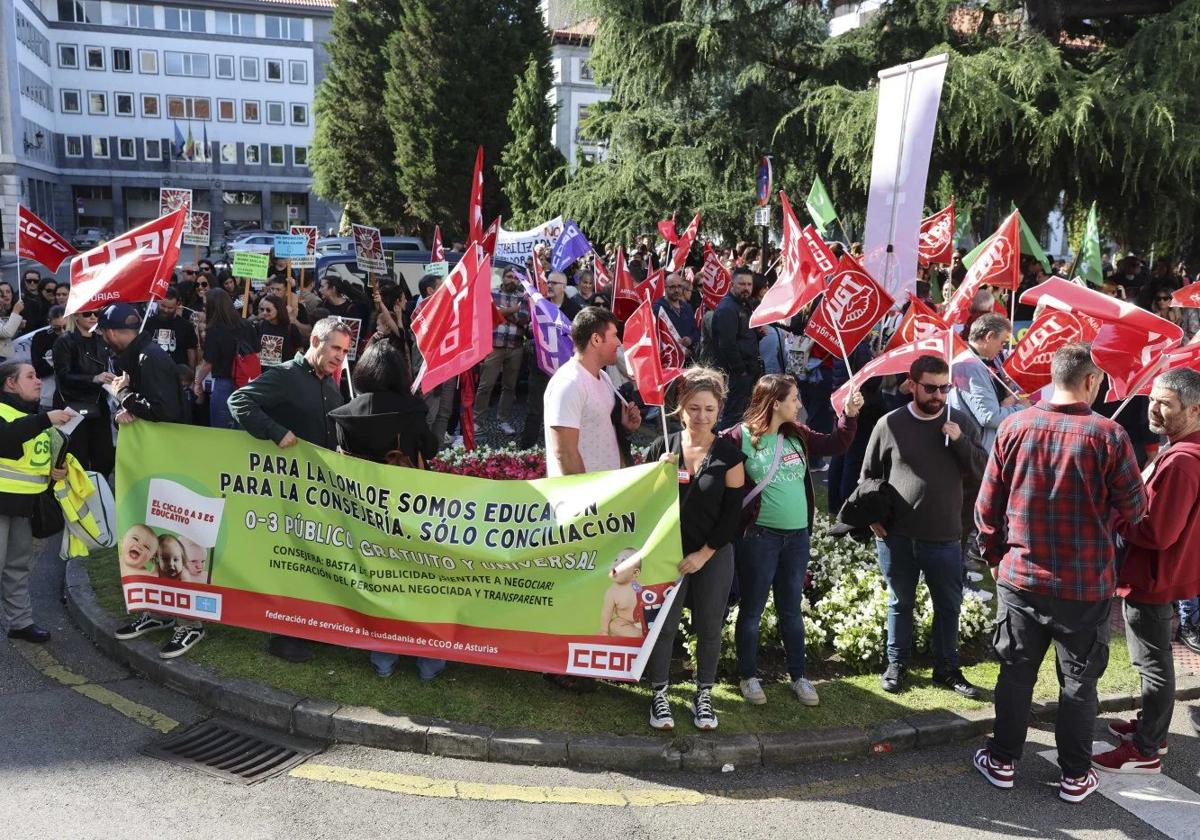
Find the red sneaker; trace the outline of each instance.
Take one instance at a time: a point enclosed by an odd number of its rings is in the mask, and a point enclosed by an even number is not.
[[[1014,764],[1001,762],[993,758],[988,748],[984,747],[979,749],[974,755],[973,764],[990,784],[996,787],[1004,789],[1010,789],[1014,786],[1015,769]]]
[[[1092,764],[1095,768],[1112,772],[1152,774],[1161,773],[1161,761],[1157,755],[1147,757],[1142,755],[1133,742],[1123,740],[1120,745],[1109,751],[1092,756]]]
[[[1062,800],[1073,803],[1082,801],[1099,787],[1099,778],[1094,769],[1089,769],[1085,776],[1075,779],[1069,778],[1064,775],[1060,780],[1060,789],[1059,796]]]
[[[1109,724],[1108,731],[1113,735],[1119,738],[1123,741],[1132,741],[1134,733],[1138,730],[1138,720],[1134,719],[1127,721],[1116,721]],[[1160,756],[1166,755],[1168,751],[1167,741],[1164,739],[1160,744],[1157,754]]]

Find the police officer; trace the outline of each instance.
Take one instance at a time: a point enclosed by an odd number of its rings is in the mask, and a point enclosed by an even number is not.
[[[28,585],[33,563],[33,541],[31,522],[36,495],[48,489],[51,481],[65,478],[66,470],[53,468],[53,453],[65,443],[50,428],[64,425],[77,414],[69,409],[39,411],[41,382],[32,366],[27,362],[11,361],[0,364],[0,604],[8,630],[8,637],[38,643],[50,641],[50,633],[34,623]]]

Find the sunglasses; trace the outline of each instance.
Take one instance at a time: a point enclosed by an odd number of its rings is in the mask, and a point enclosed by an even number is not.
[[[925,383],[918,383],[926,395],[931,395],[938,393],[945,395],[949,394],[953,387],[952,384],[936,385]]]
[[[98,312],[79,312],[77,317],[86,318],[98,318]]]
[[[1156,297],[1156,302],[1171,302],[1171,296]]]
[[[196,273],[195,270],[184,269],[182,272],[185,275],[193,275]]]
[[[202,281],[202,282],[197,283],[197,287],[205,289],[209,288],[209,283],[207,282]]]

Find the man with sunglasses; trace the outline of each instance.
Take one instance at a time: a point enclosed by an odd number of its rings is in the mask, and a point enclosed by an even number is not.
[[[879,564],[888,586],[887,650],[888,666],[880,681],[884,690],[894,694],[904,689],[913,643],[913,616],[918,582],[923,573],[932,598],[934,612],[931,645],[935,660],[933,682],[969,698],[979,697],[978,689],[965,679],[959,664],[958,625],[963,593],[963,563],[960,544],[962,532],[961,512],[964,481],[978,482],[987,460],[974,424],[963,412],[949,408],[946,401],[952,388],[948,364],[940,356],[924,355],[911,365],[912,402],[883,416],[872,431],[864,458],[861,480],[886,480],[912,509],[897,521],[873,523]]]

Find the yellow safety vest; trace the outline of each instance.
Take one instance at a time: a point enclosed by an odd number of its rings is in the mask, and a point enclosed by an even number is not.
[[[49,428],[24,443],[22,457],[18,459],[0,458],[0,493],[19,494],[35,494],[46,490],[50,483],[49,476],[52,456],[51,433]],[[0,402],[0,418],[7,422],[12,422],[28,415],[4,402]]]

